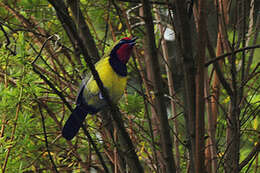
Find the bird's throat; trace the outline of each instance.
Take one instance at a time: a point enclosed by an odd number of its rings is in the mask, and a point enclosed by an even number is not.
[[[116,73],[121,76],[127,76],[127,69],[126,64],[122,63],[116,56],[110,55],[109,62],[111,66]]]

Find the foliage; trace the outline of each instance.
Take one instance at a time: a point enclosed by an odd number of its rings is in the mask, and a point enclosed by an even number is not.
[[[60,135],[64,121],[68,118],[70,111],[63,98],[73,107],[77,89],[83,77],[89,70],[83,57],[75,48],[73,41],[67,34],[56,15],[55,9],[48,1],[29,0],[0,2],[0,120],[0,165],[3,172],[52,172],[53,166],[50,160],[50,154],[59,172],[92,172],[96,171],[102,172],[103,168],[91,144],[83,131],[71,142],[64,139]],[[83,0],[78,3],[101,56],[108,53],[114,42],[125,36],[133,35],[140,36],[133,57],[129,64],[129,82],[127,90],[118,105],[123,116],[124,124],[133,143],[139,159],[146,172],[160,172],[164,164],[162,155],[158,124],[160,123],[156,116],[154,99],[158,94],[154,90],[149,72],[149,60],[142,41],[149,33],[145,33],[141,18],[139,8],[133,9],[137,4],[110,0],[100,1]],[[242,98],[239,104],[240,138],[239,159],[241,164],[259,143],[260,118],[259,63],[260,52],[259,45],[260,36],[253,42],[253,35],[247,46],[258,46],[254,51],[252,62],[249,62],[251,49],[236,54],[236,87],[243,88]],[[189,169],[191,157],[189,153],[190,145],[187,123],[185,115],[185,90],[179,90],[171,96],[169,89],[167,66],[173,74],[176,70],[163,56],[162,48],[166,45],[160,44],[163,39],[159,31],[159,22],[155,22],[156,43],[162,76],[164,98],[163,102],[167,107],[171,135],[174,141],[173,145],[178,144],[177,149],[173,147],[175,162],[179,161],[180,172],[185,172]],[[126,154],[121,152],[117,147],[122,147],[116,130],[109,131],[101,115],[92,116],[88,115],[85,122],[87,129],[109,168],[111,172],[115,170],[119,172],[128,169],[124,160],[120,160]],[[227,140],[225,135],[228,130],[228,119],[232,98],[221,85],[219,92],[217,123],[215,133],[217,156],[218,172],[225,172],[224,160],[227,153]],[[238,45],[234,50],[245,47],[243,42],[237,43],[242,32],[233,27],[231,22],[228,26],[228,41]],[[228,83],[232,85],[231,60],[235,56],[223,57],[222,73]],[[259,170],[258,154],[255,154],[243,168],[240,172],[251,172]],[[213,70],[211,64],[206,71],[209,78],[204,80],[209,84],[207,99],[213,94],[212,82]],[[207,141],[210,134],[208,124],[210,114],[206,111],[205,115],[206,131],[203,135]],[[161,14],[164,28],[172,24],[172,18]],[[243,59],[245,59],[245,67],[249,66],[249,74],[245,80],[242,76]],[[164,5],[156,5],[162,12],[169,11],[168,6]],[[43,122],[46,127],[48,143],[48,149],[46,146],[45,135],[43,131]],[[168,53],[170,53],[173,47],[172,42],[167,42]],[[35,73],[36,68],[46,79]],[[253,30],[257,31],[257,25],[253,25]],[[74,17],[70,8],[68,7],[70,15]],[[156,17],[156,7],[152,14]],[[113,124],[113,120],[109,119],[108,123]],[[175,113],[172,107],[172,102],[175,106]],[[63,94],[58,96],[57,91]],[[208,109],[207,103],[204,109]],[[159,4],[164,2],[158,0]],[[177,57],[173,57],[177,61]]]

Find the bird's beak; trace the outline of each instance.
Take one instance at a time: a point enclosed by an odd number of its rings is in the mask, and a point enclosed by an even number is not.
[[[139,37],[134,37],[130,40],[133,42],[135,42],[138,38]]]
[[[133,37],[131,40],[130,45],[133,46],[137,43],[135,41],[139,38],[137,37]]]

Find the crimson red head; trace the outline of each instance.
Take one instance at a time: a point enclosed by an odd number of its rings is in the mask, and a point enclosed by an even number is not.
[[[117,57],[122,63],[126,64],[128,61],[131,55],[133,47],[134,46],[136,42],[135,43],[136,38],[129,39],[131,38],[127,37],[124,37],[126,38],[121,39],[119,43],[115,46],[111,52],[110,56],[114,56],[116,55]]]

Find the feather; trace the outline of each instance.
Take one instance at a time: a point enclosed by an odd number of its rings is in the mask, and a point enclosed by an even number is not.
[[[126,87],[127,79],[127,69],[126,64],[129,58],[132,51],[132,47],[135,43],[135,39],[124,38],[119,41],[116,46],[114,46],[110,53],[110,55],[102,59],[95,64],[96,69],[102,82],[110,97],[112,102],[117,103],[121,97]],[[84,121],[87,114],[94,114],[103,109],[107,106],[107,102],[104,99],[94,78],[92,77],[84,79],[80,87],[76,100],[76,107],[66,122],[62,131],[62,136],[68,140],[71,140],[78,132]]]
[[[90,106],[84,106],[80,105],[82,106],[76,106],[72,113],[66,122],[63,128],[62,132],[62,136],[68,140],[71,140],[78,132],[84,121],[86,116],[89,113],[93,113],[98,111],[96,109]]]

